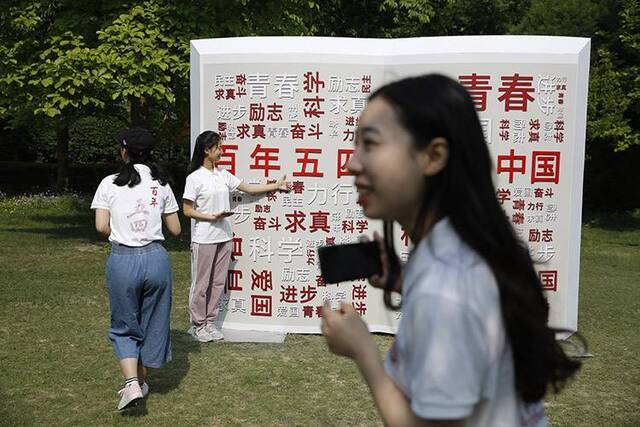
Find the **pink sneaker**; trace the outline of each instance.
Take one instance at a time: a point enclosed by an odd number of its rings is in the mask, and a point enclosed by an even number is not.
[[[137,381],[132,383],[128,384],[122,389],[118,392],[121,397],[120,401],[118,405],[118,410],[123,410],[132,406],[136,404],[139,400],[143,398],[143,393]]]

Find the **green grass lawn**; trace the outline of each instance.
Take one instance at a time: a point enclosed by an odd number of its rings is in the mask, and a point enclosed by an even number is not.
[[[115,410],[121,375],[106,335],[109,319],[108,302],[104,284],[104,264],[110,248],[93,230],[92,216],[86,201],[71,196],[53,197],[0,198],[0,425],[111,425],[115,424],[156,425],[381,425],[368,392],[352,362],[329,354],[320,336],[289,335],[284,344],[198,344],[185,335],[188,323],[189,254],[187,236],[167,241],[174,269],[174,305],[172,323],[174,361],[148,378],[152,393],[145,406],[125,416]],[[561,395],[547,398],[549,416],[553,425],[639,426],[640,420],[640,217],[639,213],[588,217],[583,228],[579,327],[594,357],[586,360],[582,371]],[[392,340],[387,336],[376,336],[382,352]]]

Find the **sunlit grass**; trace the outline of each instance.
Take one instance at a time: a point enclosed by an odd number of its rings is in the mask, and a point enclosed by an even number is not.
[[[172,321],[174,361],[149,377],[152,393],[145,406],[125,417],[115,410],[121,377],[106,334],[109,319],[108,302],[104,286],[104,263],[109,251],[107,243],[94,232],[87,200],[74,196],[45,196],[0,199],[0,425],[109,425],[118,424],[155,425],[380,425],[372,400],[352,363],[329,354],[319,336],[289,335],[284,344],[198,344],[184,333],[188,325],[189,250],[187,236],[167,241],[174,270],[174,304]],[[563,394],[546,400],[553,425],[640,425],[640,256],[640,214],[592,216],[583,228],[579,327],[595,357],[585,360],[584,370]],[[388,347],[391,337],[377,336],[382,351]]]

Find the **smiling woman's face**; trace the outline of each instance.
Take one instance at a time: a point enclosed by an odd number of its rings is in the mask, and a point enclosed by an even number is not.
[[[355,175],[355,183],[359,194],[358,201],[367,217],[379,219],[398,221],[404,228],[411,227],[425,195],[426,185],[421,160],[423,155],[414,148],[413,137],[400,121],[396,112],[388,102],[381,98],[375,98],[368,103],[360,118],[354,153],[347,166],[349,171]]]

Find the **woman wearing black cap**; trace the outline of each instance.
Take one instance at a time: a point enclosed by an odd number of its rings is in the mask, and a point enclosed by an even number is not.
[[[146,129],[135,128],[122,131],[117,137],[121,145],[120,151],[124,164],[118,173],[104,178],[97,189],[91,207],[95,212],[96,231],[109,237],[112,247],[106,268],[106,279],[111,311],[111,324],[109,335],[125,379],[125,385],[120,392],[119,410],[129,407],[148,394],[149,388],[145,381],[146,367],[158,368],[171,360],[170,319],[172,284],[172,273],[168,254],[160,243],[164,238],[162,231],[162,219],[171,234],[179,236],[181,228],[177,213],[178,205],[168,181],[168,176],[152,159],[152,148],[156,140]]]

